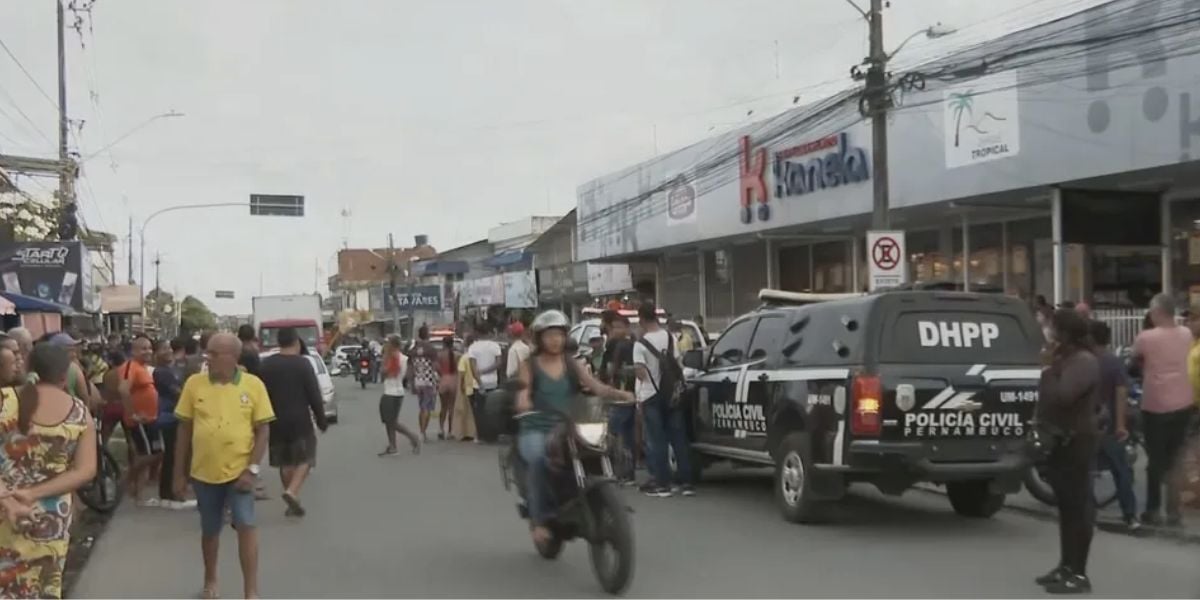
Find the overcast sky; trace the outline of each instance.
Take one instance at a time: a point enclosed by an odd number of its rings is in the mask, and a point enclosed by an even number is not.
[[[155,121],[86,163],[79,199],[88,225],[124,236],[157,209],[186,204],[245,201],[250,193],[303,194],[309,206],[305,219],[249,217],[243,208],[224,208],[177,212],[156,218],[146,232],[148,288],[154,286],[152,255],[162,252],[162,288],[196,295],[221,313],[248,312],[252,295],[300,292],[326,291],[325,279],[344,240],[352,247],[385,246],[388,232],[403,246],[423,232],[442,250],[483,238],[490,226],[532,214],[560,215],[574,207],[577,184],[789,107],[797,94],[804,104],[849,84],[848,69],[866,54],[866,23],[845,0],[96,0],[91,16],[83,15],[83,35],[68,31],[68,112],[83,126],[71,145],[86,157],[154,116],[174,109],[187,116]],[[1095,0],[893,0],[884,17],[887,47],[937,21],[959,31],[941,40],[915,39],[895,60],[905,65],[1099,2]],[[51,157],[56,153],[56,108],[8,56],[0,54],[0,152]],[[55,28],[53,0],[0,4],[0,37],[46,92],[55,98]],[[56,181],[21,179],[23,189],[43,197]],[[237,300],[212,300],[217,289],[235,290]],[[118,279],[126,279],[126,252],[118,251]]]

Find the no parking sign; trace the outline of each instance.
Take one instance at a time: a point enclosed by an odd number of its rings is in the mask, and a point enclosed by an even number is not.
[[[869,290],[873,291],[903,285],[907,280],[907,258],[905,243],[905,236],[903,231],[868,231],[866,239],[866,247],[869,266]]]

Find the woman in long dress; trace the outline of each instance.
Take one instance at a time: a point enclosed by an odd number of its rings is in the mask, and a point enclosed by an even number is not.
[[[62,596],[62,577],[69,545],[69,534],[72,517],[73,492],[91,480],[96,471],[96,433],[91,415],[83,401],[68,394],[64,389],[71,360],[64,348],[43,343],[35,347],[30,358],[30,369],[38,375],[38,384],[26,383],[16,395],[10,388],[0,392],[0,504],[4,509],[0,522],[0,598],[57,598]]]
[[[439,354],[438,367],[440,378],[438,392],[440,400],[439,423],[439,439],[453,438],[454,427],[454,408],[456,404],[459,386],[458,365],[458,358],[455,354],[453,336],[447,336],[444,340],[444,347]],[[451,426],[448,430],[447,425]]]
[[[457,364],[458,382],[456,398],[453,409],[452,430],[458,432],[458,439],[465,441],[474,440],[477,436],[477,432],[473,408],[470,400],[471,396],[478,387],[478,380],[474,373],[469,356],[465,352],[459,359]],[[472,340],[468,337],[467,346],[468,348]]]

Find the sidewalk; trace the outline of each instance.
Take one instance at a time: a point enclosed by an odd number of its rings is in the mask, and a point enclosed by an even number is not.
[[[1192,505],[1184,510],[1184,523],[1182,527],[1157,527],[1145,525],[1134,535],[1138,537],[1156,537],[1175,541],[1186,544],[1200,544],[1200,511]],[[1057,521],[1057,511],[1055,507],[1049,506],[1039,501],[1022,488],[1021,492],[1007,497],[1004,508],[1046,520]],[[1100,510],[1097,517],[1097,527],[1111,533],[1128,533],[1115,502]],[[915,487],[920,490],[945,496],[945,488],[922,482]]]

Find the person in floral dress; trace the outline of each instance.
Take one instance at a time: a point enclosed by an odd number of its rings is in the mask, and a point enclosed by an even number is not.
[[[0,508],[0,598],[57,598],[62,596],[62,576],[68,549],[72,510],[72,493],[94,478],[96,466],[96,433],[90,413],[84,402],[70,395],[64,389],[71,360],[65,348],[43,343],[36,346],[30,356],[30,369],[37,374],[39,384],[27,383],[15,394],[12,388],[0,390]]]

